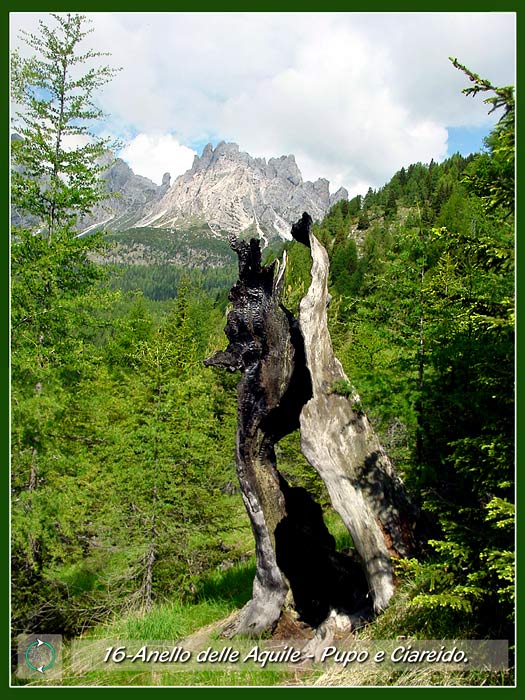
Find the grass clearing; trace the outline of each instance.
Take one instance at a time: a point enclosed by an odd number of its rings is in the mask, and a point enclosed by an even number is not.
[[[396,669],[375,665],[302,669],[296,668],[284,670],[280,667],[255,668],[252,664],[236,669],[207,666],[196,670],[181,666],[179,670],[163,670],[161,663],[146,670],[123,670],[115,667],[111,670],[96,670],[78,674],[67,672],[70,644],[66,643],[64,651],[65,669],[61,685],[72,687],[280,687],[463,687],[508,686],[513,684],[512,672],[438,670],[434,668]],[[179,601],[159,602],[148,611],[135,611],[94,628],[84,635],[83,639],[104,640],[138,640],[143,642],[159,640],[176,642],[197,634],[195,649],[203,649],[218,638],[218,630],[212,626],[243,606],[251,598],[256,559],[252,556],[247,560],[223,570],[217,569],[198,580],[195,601],[186,603]],[[400,582],[391,606],[373,622],[355,634],[361,641],[394,639],[398,636],[432,639],[458,638],[457,620],[449,620],[443,615],[437,627],[435,614],[426,621],[421,612],[410,605],[410,600],[419,583],[405,576]],[[334,537],[339,551],[353,548],[352,541],[338,515],[328,509],[324,515],[327,526]],[[16,685],[49,686],[54,682],[39,678],[29,682],[15,681]],[[475,638],[473,630],[463,629],[461,638]],[[224,640],[225,647],[230,640]]]

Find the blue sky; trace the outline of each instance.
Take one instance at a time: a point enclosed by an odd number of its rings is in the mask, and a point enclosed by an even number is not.
[[[397,170],[414,162],[441,161],[456,150],[463,154],[478,150],[495,121],[481,95],[473,99],[462,94],[469,80],[451,65],[450,55],[496,85],[515,83],[515,14],[502,12],[284,13],[99,12],[86,14],[93,21],[88,48],[112,52],[107,62],[122,69],[98,97],[102,108],[109,116],[101,126],[103,133],[125,143],[121,155],[135,171],[159,183],[165,171],[175,177],[186,170],[207,142],[232,141],[252,156],[268,158],[294,154],[304,179],[328,178],[332,191],[343,185],[352,196],[383,185]],[[26,50],[17,37],[20,29],[34,31],[39,19],[49,22],[48,13],[10,13],[11,46]]]
[[[484,139],[491,131],[485,126],[480,127],[448,127],[448,145],[447,152],[449,156],[457,152],[464,156],[481,151],[484,147]]]

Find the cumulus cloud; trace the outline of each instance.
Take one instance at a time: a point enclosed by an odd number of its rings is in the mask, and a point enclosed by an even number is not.
[[[385,180],[404,164],[419,160],[441,159],[446,153],[447,130],[438,122],[415,114],[409,105],[398,99],[391,78],[391,58],[386,48],[374,44],[365,36],[347,27],[327,26],[298,50],[294,65],[226,102],[219,116],[223,132],[233,139],[234,135],[258,155],[270,155],[269,149],[294,153],[305,177],[311,179],[324,175],[329,178],[334,187],[345,185],[352,191],[364,181],[375,185]]]
[[[191,167],[195,155],[195,151],[183,145],[171,134],[144,134],[140,133],[126,144],[119,153],[120,157],[127,162],[135,173],[145,176],[157,184],[161,184],[163,174],[167,172],[174,178],[181,174]]]
[[[230,140],[255,156],[271,157],[293,152],[305,178],[327,177],[333,188],[343,184],[353,192],[364,185],[381,186],[400,166],[419,161],[440,160],[447,155],[447,127],[492,127],[482,98],[467,98],[460,92],[468,84],[465,77],[450,64],[448,57],[453,56],[496,84],[510,84],[515,82],[515,14],[494,12],[390,13],[113,13],[89,13],[95,31],[88,39],[97,49],[112,52],[111,63],[124,68],[100,96],[102,106],[110,115],[104,130],[127,141],[139,134],[154,140],[154,134],[172,135],[177,144],[192,147],[207,141]],[[11,23],[21,26],[35,19],[33,13],[11,13]],[[134,163],[145,172],[148,149]],[[152,160],[162,146],[149,151]]]

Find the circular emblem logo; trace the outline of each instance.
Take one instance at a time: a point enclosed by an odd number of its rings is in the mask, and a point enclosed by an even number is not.
[[[37,639],[27,646],[25,653],[25,660],[27,665],[31,670],[43,673],[53,667],[56,659],[56,651],[51,643]]]

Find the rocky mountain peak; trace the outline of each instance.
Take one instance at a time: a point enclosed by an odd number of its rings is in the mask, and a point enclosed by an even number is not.
[[[345,187],[341,187],[332,195],[330,195],[330,206],[332,206],[336,203],[342,200],[349,200],[349,194]]]
[[[303,178],[295,159],[294,155],[282,156],[278,158],[269,158],[267,171],[270,176],[286,178],[288,180],[295,186],[300,187],[303,183]]]
[[[328,180],[321,178],[314,182],[304,181],[294,155],[290,154],[267,159],[253,156],[239,149],[239,144],[222,141],[215,146],[208,142],[200,156],[196,155],[191,168],[171,182],[170,173],[164,173],[160,187],[143,176],[136,175],[124,161],[117,158],[104,174],[110,192],[118,193],[119,197],[111,200],[100,207],[90,219],[81,222],[83,230],[91,230],[102,224],[114,231],[132,227],[150,226],[162,228],[184,228],[197,223],[207,223],[213,234],[251,232],[266,240],[278,236],[290,239],[291,224],[307,210],[315,220],[320,220],[334,202],[349,198],[344,187],[331,196]]]

